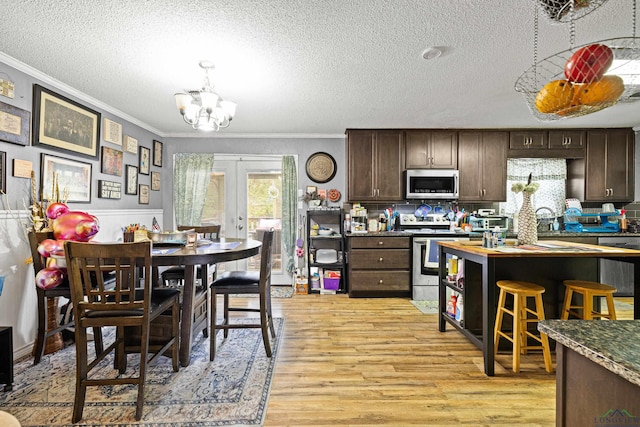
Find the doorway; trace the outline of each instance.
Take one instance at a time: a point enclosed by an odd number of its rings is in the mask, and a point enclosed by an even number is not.
[[[211,174],[201,223],[210,223],[221,224],[221,237],[247,238],[261,240],[264,230],[275,228],[272,262],[272,284],[291,284],[291,279],[285,268],[288,261],[282,242],[282,180],[280,156],[245,156],[216,154]],[[251,258],[228,263],[218,266],[218,271],[233,270],[259,271],[260,265],[259,255]]]

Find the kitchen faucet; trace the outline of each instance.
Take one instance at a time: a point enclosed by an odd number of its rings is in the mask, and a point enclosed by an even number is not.
[[[551,214],[551,218],[556,218],[556,214],[555,213],[551,208],[542,206],[535,210],[536,218],[538,217],[538,212],[541,210],[546,210]],[[547,227],[546,225],[547,231],[551,229],[552,225],[551,219],[544,217],[537,220],[537,225],[539,230],[540,230],[540,226],[543,220],[548,221],[549,221]]]

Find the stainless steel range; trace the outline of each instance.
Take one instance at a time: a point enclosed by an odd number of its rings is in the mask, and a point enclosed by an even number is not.
[[[457,233],[450,230],[451,221],[443,214],[431,214],[421,217],[411,214],[400,214],[400,223],[402,230],[413,233],[412,278],[412,299],[418,301],[438,301],[438,241],[447,240],[469,240],[466,234]]]

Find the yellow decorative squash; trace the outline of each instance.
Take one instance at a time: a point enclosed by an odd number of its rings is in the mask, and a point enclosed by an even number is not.
[[[602,103],[609,103],[617,101],[624,91],[624,82],[619,76],[613,75],[606,75],[600,80],[587,84],[581,86],[576,89],[576,97],[579,103],[585,105],[596,105]]]
[[[536,96],[535,103],[537,109],[542,113],[554,113],[564,109],[570,105],[574,95],[573,85],[566,80],[555,80],[548,83],[540,90]]]

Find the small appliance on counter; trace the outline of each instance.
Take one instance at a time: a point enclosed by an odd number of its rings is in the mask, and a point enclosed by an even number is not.
[[[605,212],[587,213],[575,208],[568,208],[564,214],[564,218],[565,230],[569,232],[603,232],[616,233],[621,231],[618,222],[612,222],[610,217],[616,217],[620,215],[619,211],[615,210],[611,212]],[[584,223],[579,220],[582,219],[587,220],[596,218],[599,219],[599,223]]]
[[[509,229],[509,217],[505,216],[496,215],[494,209],[479,209],[477,214],[469,217],[469,222],[472,228],[472,231],[478,231],[495,230],[497,226],[501,231],[505,231]]]

